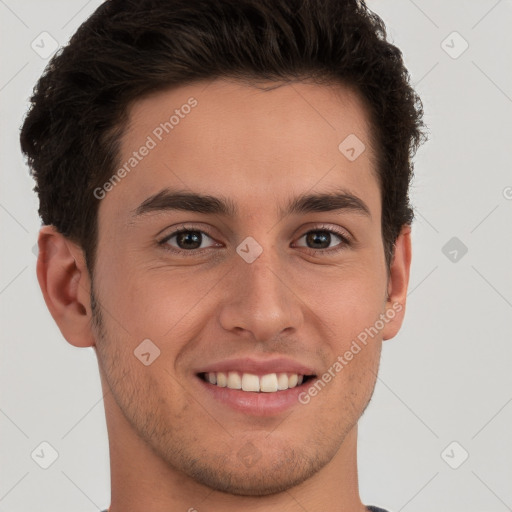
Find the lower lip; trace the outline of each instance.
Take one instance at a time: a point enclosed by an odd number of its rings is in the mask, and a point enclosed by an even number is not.
[[[240,390],[236,390],[211,384],[196,376],[207,392],[216,400],[224,404],[237,411],[257,416],[273,416],[283,412],[295,405],[302,405],[299,401],[299,395],[305,391],[310,385],[309,380],[297,387],[271,393],[261,392],[247,392]]]

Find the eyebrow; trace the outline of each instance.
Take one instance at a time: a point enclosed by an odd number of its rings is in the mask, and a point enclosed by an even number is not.
[[[217,197],[190,192],[183,190],[173,190],[166,188],[144,200],[136,209],[132,210],[131,215],[132,222],[138,218],[153,213],[160,213],[174,210],[235,217],[238,211],[236,204],[229,198],[222,196]],[[371,217],[370,209],[362,199],[345,190],[341,189],[330,193],[310,194],[304,194],[292,199],[284,210],[280,207],[279,211],[281,218],[294,214],[304,214],[313,212],[346,211]]]

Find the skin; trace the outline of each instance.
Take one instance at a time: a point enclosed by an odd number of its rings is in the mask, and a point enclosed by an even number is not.
[[[395,337],[403,321],[411,258],[410,226],[404,226],[399,236],[388,278],[381,232],[381,201],[366,110],[356,94],[345,87],[295,83],[265,91],[240,82],[217,79],[154,94],[132,104],[129,128],[123,138],[120,162],[124,163],[162,121],[193,96],[199,103],[101,202],[99,209],[99,242],[93,281],[88,273],[81,248],[46,225],[40,230],[37,274],[47,306],[66,340],[76,347],[95,347],[98,358],[110,445],[112,499],[110,512],[230,511],[366,511],[359,497],[357,473],[357,422],[372,398],[383,340]],[[283,355],[313,367],[318,377],[328,370],[364,329],[371,326],[396,304],[403,307],[307,405],[297,403],[283,413],[264,417],[246,415],[220,404],[205,393],[194,372],[199,366],[234,357]],[[140,203],[165,187],[230,198],[239,209],[236,217],[173,210],[148,214],[134,220],[131,213]],[[301,193],[326,193],[342,186],[367,204],[371,216],[348,210],[294,214],[282,218],[278,210]],[[181,255],[171,251],[180,248],[176,237],[166,243],[169,250],[157,243],[185,221],[204,233],[201,254]],[[335,234],[315,256],[304,235],[313,230],[338,229],[351,237],[351,243],[334,252],[343,243]],[[350,133],[365,143],[366,150],[352,163],[337,148]],[[160,356],[147,367],[132,354],[147,337],[160,349]],[[250,265],[235,250],[248,235],[264,249]],[[237,453],[249,444],[260,457],[249,468]],[[97,304],[94,320],[91,305],[91,283]]]

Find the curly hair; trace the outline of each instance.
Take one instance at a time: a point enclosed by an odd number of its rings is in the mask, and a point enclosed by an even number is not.
[[[248,80],[290,81],[311,80],[317,83],[344,84],[356,90],[367,104],[377,156],[377,174],[382,200],[382,236],[388,272],[393,257],[396,240],[403,225],[412,223],[414,215],[408,196],[413,172],[412,157],[425,139],[422,102],[413,89],[399,49],[388,41],[384,22],[360,0],[107,0],[81,25],[66,47],[59,50],[49,63],[34,89],[29,110],[21,130],[20,143],[36,183],[34,190],[39,196],[39,214],[44,224],[54,225],[59,232],[82,247],[91,276],[94,267],[98,229],[97,216],[99,201],[92,192],[113,174],[119,159],[120,142],[126,128],[130,103],[152,93],[200,80],[226,77]]]

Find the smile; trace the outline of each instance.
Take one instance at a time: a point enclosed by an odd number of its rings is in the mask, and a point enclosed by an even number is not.
[[[270,373],[258,376],[257,374],[235,371],[227,372],[205,372],[198,374],[204,381],[221,388],[228,388],[234,390],[241,390],[245,392],[260,393],[275,393],[297,387],[301,385],[306,381],[313,377],[312,375],[305,375],[294,373]]]

